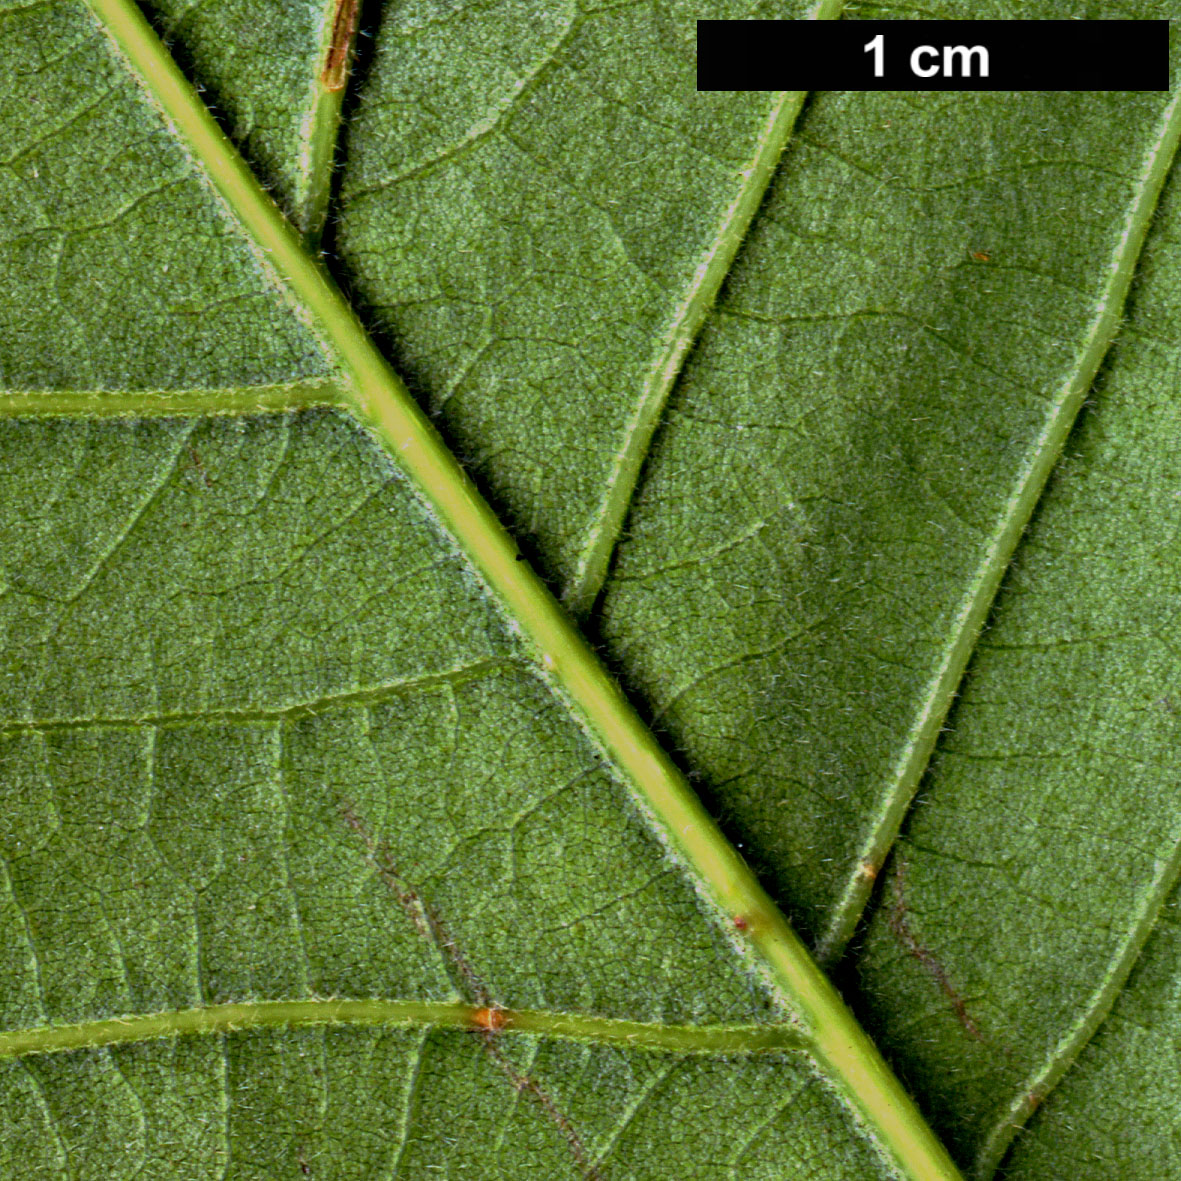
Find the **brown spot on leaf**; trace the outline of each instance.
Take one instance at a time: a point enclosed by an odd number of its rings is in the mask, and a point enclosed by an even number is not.
[[[348,61],[356,29],[359,5],[359,0],[336,0],[331,40],[321,76],[322,83],[330,92],[342,89],[346,83]]]
[[[899,856],[892,883],[894,904],[889,910],[888,921],[889,928],[898,938],[908,952],[926,969],[950,1003],[958,1021],[972,1039],[983,1042],[985,1038],[969,1012],[965,1000],[953,984],[945,968],[935,954],[920,941],[911,929],[907,918],[909,911],[905,898],[905,861]]]

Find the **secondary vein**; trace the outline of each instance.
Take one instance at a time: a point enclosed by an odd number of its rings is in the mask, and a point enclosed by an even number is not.
[[[680,372],[746,237],[805,101],[806,91],[784,91],[776,96],[733,198],[719,218],[715,237],[699,264],[684,295],[674,311],[641,387],[634,411],[624,428],[624,439],[608,477],[606,494],[599,504],[571,582],[562,595],[564,603],[577,618],[590,614],[602,587],[657,426]],[[810,19],[837,19],[844,0],[819,0]]]
[[[95,730],[133,730],[141,728],[168,728],[199,724],[227,724],[278,723],[294,721],[334,710],[372,707],[392,701],[403,695],[444,685],[455,686],[500,671],[508,671],[516,667],[512,661],[500,658],[489,658],[451,669],[353,690],[348,690],[277,707],[212,707],[201,710],[119,715],[101,717],[0,720],[0,736]]]
[[[1093,381],[1119,327],[1123,309],[1142,247],[1181,135],[1181,95],[1175,95],[1164,110],[1156,136],[1146,156],[1122,233],[1112,257],[1110,270],[1074,368],[1052,399],[1050,410],[1017,476],[977,571],[969,583],[938,664],[928,684],[923,703],[900,750],[888,786],[870,826],[858,858],[859,871],[852,874],[815,951],[822,965],[839,959],[863,914],[876,876],[899,833],[988,614],[1023,533],[1034,512]]]
[[[1181,843],[1177,843],[1170,858],[1157,864],[1157,873],[1143,898],[1139,916],[1116,947],[1107,967],[1091,995],[1090,1004],[1063,1033],[1048,1051],[1044,1060],[1016,1090],[1008,1107],[1002,1110],[988,1135],[983,1138],[974,1163],[973,1174],[982,1181],[994,1176],[1017,1133],[1069,1070],[1082,1050],[1106,1020],[1181,876]]]
[[[758,138],[755,152],[743,172],[744,181],[719,220],[718,232],[671,317],[643,383],[632,415],[624,427],[624,440],[607,479],[606,494],[600,502],[571,581],[562,598],[575,617],[590,614],[604,582],[611,557],[617,543],[659,420],[679,373],[731,266],[769,183],[804,100],[806,92],[780,92]]]
[[[295,221],[309,250],[318,251],[327,216],[344,100],[357,29],[359,0],[328,0],[323,9],[319,53],[322,66],[313,79],[310,111],[306,124],[309,132],[303,142],[300,158],[300,175],[303,191],[294,214]]]
[[[263,414],[305,409],[341,407],[347,404],[347,395],[338,382],[329,379],[244,387],[183,390],[139,390],[131,391],[87,390],[22,390],[0,391],[0,418],[39,417],[84,417],[224,415]]]
[[[0,1032],[0,1059],[64,1051],[76,1051],[170,1037],[235,1033],[259,1028],[349,1025],[458,1030],[497,1036],[509,1032],[619,1045],[629,1048],[678,1052],[731,1054],[794,1051],[804,1047],[800,1032],[791,1024],[678,1026],[652,1024],[587,1015],[531,1010],[488,1009],[469,1003],[373,999],[355,1000],[316,999],[299,1001],[256,1001],[132,1015],[55,1026]]]

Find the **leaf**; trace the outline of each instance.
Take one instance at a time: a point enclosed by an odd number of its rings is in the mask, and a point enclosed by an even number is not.
[[[886,1151],[915,1175],[948,1175],[907,1104],[875,1060],[771,909],[421,424],[332,292],[254,198],[251,177],[190,122],[169,134],[74,5],[9,12],[12,72],[37,77],[31,120],[25,78],[2,87],[19,140],[4,234],[13,293],[1,360],[9,434],[6,767],[9,956],[9,1170],[191,1176],[193,1160],[240,1175],[360,1174],[870,1176]],[[625,8],[578,15],[508,7],[447,15],[427,7],[385,14],[349,118],[338,212],[327,246],[392,355],[568,602],[594,632],[777,894],[832,959],[853,926],[913,792],[998,581],[1114,329],[1176,137],[1164,96],[960,97],[936,115],[928,101],[822,95],[809,104],[761,216],[741,240],[802,97],[692,95],[692,14]],[[956,741],[1009,742],[1020,711],[1093,684],[1091,665],[1005,667],[1002,693],[975,699],[993,650],[984,646],[905,841],[883,879],[858,969],[860,1006],[965,1162],[987,1173],[1042,1061],[1040,1099],[1106,1016],[1174,878],[1171,826],[1123,805],[1111,870],[1087,895],[1105,930],[1079,947],[1071,892],[1018,936],[1027,878],[1053,879],[1061,846],[957,805]],[[200,10],[157,15],[312,245],[339,98],[322,80],[336,12],[312,3],[282,15],[233,9],[234,35]],[[1057,1176],[1061,1129],[1090,1124],[1107,1025],[1011,1159],[1028,1176]],[[1053,778],[1006,754],[1036,817],[1105,806],[1110,776],[1091,752],[1058,744]],[[1070,580],[1038,593],[1059,614],[1009,625],[1010,589],[993,628],[1040,636],[1109,607],[1102,594],[1064,609]],[[1158,937],[1115,1013],[1170,1013]],[[1141,707],[1168,663],[1131,682],[1115,728],[1158,750],[1162,722]],[[1036,522],[1075,535],[1106,506],[1054,508],[1065,468]],[[352,408],[383,446],[409,444],[409,482],[365,432],[320,404]],[[936,853],[922,827],[945,801],[952,827]],[[1085,478],[1111,482],[1102,448],[1083,449]],[[1043,581],[1033,534],[1013,577]],[[280,71],[258,69],[258,47],[286,40]],[[1011,894],[982,861],[1003,847]],[[1150,503],[1139,531],[1150,540],[1168,509]],[[1058,701],[1027,743],[1057,734]],[[207,192],[204,167],[249,232]],[[742,243],[717,313],[704,317]],[[238,417],[149,419],[164,410]],[[1108,556],[1079,582],[1103,587]],[[1169,454],[1163,430],[1144,470]]]
[[[721,298],[674,391],[637,491],[594,626],[632,689],[702,785],[707,799],[828,962],[842,953],[910,804],[1003,573],[1112,337],[1176,142],[1177,120],[1168,95],[977,95],[924,100],[914,96],[817,95],[808,107]],[[1123,835],[1147,782],[1127,782],[1121,809],[1106,803],[1112,776],[1088,745],[1052,783],[1044,762],[1031,762],[1017,782],[1006,759],[987,807],[976,775],[961,790],[944,785],[942,760],[929,786],[933,812],[948,798],[935,875],[905,845],[881,887],[866,954],[857,956],[861,1011],[968,1165],[990,1175],[1018,1127],[1056,1084],[1108,1011],[1176,874],[1177,828],[1163,807]],[[385,187],[349,179],[382,124],[373,118],[352,133],[338,241],[366,298],[434,397],[473,354],[481,377],[440,409],[455,438],[502,442],[477,468],[513,517],[530,521],[538,484],[522,471],[512,434],[538,367],[530,358],[486,359],[497,337],[418,362],[480,293],[439,294],[427,285],[440,270],[429,234],[398,235],[431,181],[448,194],[477,184],[491,165],[465,156]],[[1148,691],[1134,678],[1124,691],[1136,714],[1109,704],[1127,672],[1126,657],[1096,675],[1076,666],[1034,675],[1028,691],[991,687],[956,711],[956,730],[981,725],[987,759],[1021,741],[1063,759],[1094,712],[1063,728],[1060,716],[1076,694],[1103,699],[1109,757],[1127,744],[1168,745],[1156,721],[1139,716]],[[512,261],[516,303],[548,298],[547,248],[497,250],[496,227],[527,221],[548,177],[525,184],[517,202],[483,203],[482,255]],[[602,139],[577,155],[535,149],[529,156],[560,175],[609,167]],[[378,112],[388,91],[405,87],[406,70],[380,56],[361,94]],[[1080,939],[1077,883],[1128,845],[1087,908],[1096,932]],[[1076,581],[1105,591],[1068,608],[1082,620],[1110,612],[1110,577],[1090,569]],[[1033,816],[1040,828],[1100,833],[1063,855],[1060,837],[1029,840]],[[365,237],[395,243],[394,259],[374,266]],[[562,443],[546,468],[591,464]],[[1168,16],[1160,6],[1126,5],[1105,16]],[[1014,823],[1011,793],[1040,801]],[[1066,229],[1063,210],[1082,193],[1084,214]],[[1020,15],[1083,15],[1056,3]],[[1147,673],[1158,685],[1168,658],[1158,652]],[[1157,507],[1140,530],[1150,537],[1165,517]],[[1041,727],[1013,720],[1038,704]],[[1115,516],[1111,528],[1126,551],[1126,521]],[[599,346],[580,339],[579,360]]]
[[[914,1081],[952,1069],[962,1077],[948,1132],[984,1175],[1007,1147],[1014,1127],[1042,1107],[1008,1162],[1007,1176],[1052,1176],[1051,1158],[1085,1161],[1093,1176],[1171,1176],[1177,1172],[1173,1090],[1177,1012],[1175,926],[1179,831],[1171,779],[1178,727],[1172,693],[1179,665],[1175,632],[1178,556],[1174,517],[1177,485],[1175,367],[1180,259],[1176,238],[1181,202],[1174,178],[1162,199],[1121,334],[1024,543],[942,742],[922,801],[894,855],[880,910],[871,921],[858,968],[882,1035]],[[937,963],[942,979],[965,999],[959,1018],[947,1004],[931,1006],[931,982]],[[915,1012],[929,1012],[920,1038],[915,1036]]]
[[[198,6],[174,0],[160,0],[149,7],[158,28],[192,78],[206,80],[202,85],[206,104],[219,113],[231,136],[267,181],[269,189],[311,246],[316,245],[326,217],[331,169],[335,153],[343,91],[338,68],[328,70],[334,42],[342,37],[346,56],[354,33],[347,16],[356,14],[356,3],[326,3],[321,0],[293,0],[278,7],[243,0],[219,4],[214,20]],[[339,29],[337,16],[343,13],[346,18]]]
[[[593,604],[650,440],[670,388],[760,200],[804,95],[695,94],[695,9],[624,5],[584,12],[577,6],[521,3],[434,21],[431,9],[392,9],[384,18],[348,133],[334,242],[356,296],[389,339],[401,365],[456,447],[576,612],[586,613]],[[785,4],[784,15],[833,14],[837,4]],[[559,414],[566,391],[586,391],[578,413]],[[622,44],[643,66],[621,69]],[[743,15],[743,7],[720,5],[720,15]]]
[[[682,383],[639,496],[604,602],[604,628],[632,682],[643,685],[662,724],[710,783],[739,840],[756,848],[777,890],[830,962],[849,938],[915,789],[1002,572],[1110,338],[1176,132],[1162,132],[1162,95],[960,95],[942,133],[925,136],[922,156],[902,153],[930,116],[910,95],[819,96],[795,140],[777,188]],[[1082,175],[1092,215],[1063,244],[1059,214],[1062,196]],[[707,618],[709,633],[688,649],[682,638]],[[686,589],[696,582],[715,587],[704,600]]]
[[[1177,120],[1168,95],[818,96],[802,116],[770,194],[668,405],[607,581],[597,627],[630,685],[701,783],[713,807],[829,962],[845,947],[905,815],[1002,575],[1112,337],[1176,142]],[[934,875],[905,844],[880,891],[866,952],[857,956],[861,1011],[967,1164],[989,1176],[1017,1128],[1044,1099],[1104,1018],[1177,874],[1177,829],[1166,806],[1128,827],[1142,793],[1159,783],[1156,758],[1109,803],[1112,776],[1088,745],[1051,781],[1043,762],[1032,762],[1017,781],[1007,760],[985,807],[978,775],[959,790],[943,783],[943,761],[929,784],[932,813],[948,798]],[[1122,692],[1136,713],[1110,704],[1128,669],[1126,657],[1096,676],[1080,668],[1007,674],[1032,681],[1030,689],[991,687],[956,711],[956,729],[984,726],[987,759],[1024,729],[1023,741],[1060,759],[1095,722],[1093,698],[1101,696],[1109,756],[1127,743],[1168,746],[1157,721],[1140,716],[1149,689],[1134,677]],[[352,255],[363,289],[404,349],[428,347],[439,335],[398,304],[400,290],[435,265],[430,242],[407,241],[387,273]],[[419,191],[392,185],[352,206],[346,170],[341,243],[384,234],[419,203]],[[487,437],[529,403],[502,377],[471,386]],[[487,480],[520,516],[534,492],[513,456]],[[1081,619],[1112,617],[1110,576],[1090,569],[1075,580],[1104,590],[1068,608]],[[1077,883],[1119,853],[1085,911],[1097,931],[1080,938]],[[1087,835],[1064,855],[1060,835],[1030,841],[1032,816],[1041,829]],[[1115,515],[1104,554],[1127,553],[1126,520]],[[537,184],[514,207],[494,206],[486,216],[515,225]],[[1064,200],[1085,193],[1085,216],[1064,232]],[[391,83],[379,62],[366,90],[376,105]],[[1078,693],[1092,704],[1072,727],[1060,719]],[[480,173],[467,159],[445,173],[453,187]],[[1167,16],[1159,6],[1123,6],[1107,16]],[[1157,505],[1138,530],[1151,538],[1168,515]],[[1146,673],[1157,686],[1170,659],[1158,650]],[[1013,819],[1012,793],[1039,801]],[[1013,720],[1036,706],[1044,718],[1038,728]],[[1080,15],[1052,4],[1021,16]],[[1167,579],[1155,618],[1169,618]],[[1098,500],[1084,519],[1111,516]],[[1067,602],[1065,579],[1048,596]],[[1149,454],[1166,448],[1167,425]],[[931,831],[924,811],[914,832]]]
[[[832,990],[455,464],[332,286],[254,181],[130,3],[9,10],[10,95],[35,79],[55,100],[12,122],[17,161],[35,184],[18,189],[6,243],[19,291],[5,357],[7,482],[4,879],[6,1164],[43,1175],[364,1175],[449,1169],[598,1177],[662,1157],[672,1173],[699,1159],[820,1176],[954,1176],[950,1162]],[[68,168],[89,179],[63,204],[46,200]],[[736,1144],[727,1112],[759,1113]],[[651,1142],[671,1117],[684,1129],[676,1144]],[[471,1110],[454,1150],[455,1108]]]

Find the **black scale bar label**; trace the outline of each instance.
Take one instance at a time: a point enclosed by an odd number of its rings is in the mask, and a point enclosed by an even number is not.
[[[701,20],[697,22],[697,90],[1018,91],[1147,91],[1169,89],[1169,20],[1091,21],[1028,20],[928,21]]]

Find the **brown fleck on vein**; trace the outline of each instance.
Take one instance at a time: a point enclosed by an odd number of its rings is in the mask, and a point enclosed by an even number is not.
[[[921,942],[911,929],[907,917],[909,910],[905,898],[905,861],[899,856],[891,884],[895,904],[889,910],[888,925],[906,949],[927,971],[950,1002],[960,1024],[972,1039],[982,1042],[986,1040],[969,1012],[964,998],[952,983],[944,966],[932,951]]]
[[[331,39],[320,79],[329,91],[339,91],[345,86],[348,60],[356,28],[359,5],[359,0],[336,0]]]
[[[346,825],[364,842],[370,863],[411,920],[420,935],[438,948],[454,984],[469,1002],[484,1006],[477,1015],[475,1029],[485,1050],[519,1095],[527,1095],[555,1125],[567,1143],[577,1171],[584,1181],[603,1181],[603,1175],[590,1159],[585,1146],[569,1118],[539,1082],[515,1066],[498,1045],[498,1035],[508,1022],[499,1015],[504,1012],[496,1003],[455,940],[448,932],[437,914],[399,872],[388,844],[372,836],[351,805],[345,803],[340,810]]]

